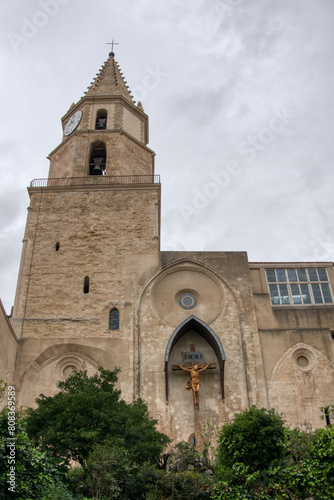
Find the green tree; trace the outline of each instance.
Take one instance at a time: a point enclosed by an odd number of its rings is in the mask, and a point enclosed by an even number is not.
[[[92,452],[95,445],[108,441],[119,440],[128,451],[129,459],[134,463],[141,463],[142,461],[155,462],[170,439],[156,430],[156,422],[148,414],[146,405],[139,399],[131,404],[126,403],[120,399],[121,393],[115,386],[117,379],[118,369],[110,371],[100,367],[97,373],[89,377],[86,370],[74,371],[66,381],[58,383],[59,392],[53,397],[40,396],[36,401],[38,405],[37,409],[28,409],[27,430],[30,437],[34,439],[35,443],[50,451],[54,455],[65,459],[78,461],[86,470],[88,457]]]
[[[231,468],[234,464],[241,463],[248,467],[248,472],[254,472],[263,469],[269,468],[273,461],[278,461],[282,459],[286,452],[284,427],[284,423],[281,417],[274,410],[258,409],[254,406],[236,415],[232,423],[225,425],[222,429],[219,440],[218,453],[218,457],[219,465],[223,468]]]

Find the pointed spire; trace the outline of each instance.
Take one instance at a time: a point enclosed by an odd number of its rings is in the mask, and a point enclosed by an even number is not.
[[[117,95],[121,95],[133,103],[135,103],[128,86],[125,80],[118,64],[114,58],[114,53],[111,52],[107,61],[103,65],[93,81],[85,93],[86,96],[98,96]]]

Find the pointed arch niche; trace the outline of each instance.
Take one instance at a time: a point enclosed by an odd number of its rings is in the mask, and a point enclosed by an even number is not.
[[[190,332],[193,332],[201,337],[207,342],[214,352],[218,360],[218,364],[220,383],[220,391],[222,399],[224,399],[224,374],[225,354],[224,349],[220,340],[213,330],[203,321],[193,315],[185,320],[175,329],[168,342],[166,347],[164,363],[166,398],[167,403],[169,399],[169,372],[168,368],[171,355],[173,349],[181,338]]]

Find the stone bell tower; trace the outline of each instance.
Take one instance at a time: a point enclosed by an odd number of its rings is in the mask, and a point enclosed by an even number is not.
[[[112,52],[82,98],[68,110],[62,119],[63,141],[49,154],[50,166],[48,178],[34,180],[28,189],[30,200],[14,308],[11,322],[20,341],[16,369],[16,382],[21,404],[30,407],[41,392],[51,395],[56,389],[56,382],[65,377],[74,367],[78,368],[84,364],[89,371],[95,371],[99,364],[111,369],[121,365],[120,384],[124,398],[132,400],[135,395],[135,377],[136,365],[133,354],[136,339],[134,334],[136,294],[136,285],[158,266],[160,243],[160,178],[154,174],[154,152],[148,148],[148,120],[141,103],[135,104]]]
[[[56,178],[81,177],[89,175],[126,176],[152,176],[154,172],[154,153],[146,147],[148,140],[148,117],[144,112],[141,103],[135,105],[119,67],[111,52],[109,58],[103,66],[81,100],[77,103],[72,105],[62,119],[63,133],[63,141],[50,155],[50,167],[49,176],[50,180]],[[146,182],[151,180],[147,177]]]

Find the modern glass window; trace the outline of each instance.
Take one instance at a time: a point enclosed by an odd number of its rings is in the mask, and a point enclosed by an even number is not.
[[[267,278],[272,305],[295,305],[324,304],[333,303],[333,294],[330,285],[326,268],[307,268],[285,269],[266,269]]]
[[[109,330],[118,330],[119,328],[119,313],[118,309],[114,308],[110,311],[109,316]]]

